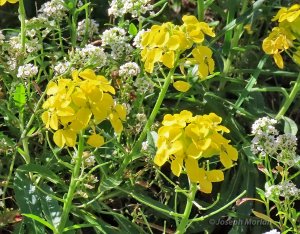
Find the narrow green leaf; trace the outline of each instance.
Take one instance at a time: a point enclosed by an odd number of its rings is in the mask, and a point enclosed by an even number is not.
[[[38,216],[33,214],[30,214],[22,213],[23,216],[30,218],[37,221],[38,222],[42,224],[47,227],[53,231],[56,229],[49,223],[45,220]]]
[[[252,212],[255,216],[271,223],[277,227],[279,230],[280,228],[276,221],[273,220],[273,219],[266,215],[262,213],[252,210]]]
[[[36,164],[28,164],[20,166],[17,170],[25,172],[37,173],[38,174],[44,178],[52,182],[52,183],[59,184],[64,184],[64,182],[52,171],[46,167]]]

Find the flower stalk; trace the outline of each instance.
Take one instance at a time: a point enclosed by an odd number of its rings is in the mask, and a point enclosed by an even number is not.
[[[81,165],[82,163],[82,159],[84,147],[84,142],[83,133],[80,133],[79,136],[78,148],[77,152],[75,165],[72,172],[71,180],[68,191],[67,196],[64,203],[63,210],[59,226],[58,226],[56,234],[61,233],[62,233],[68,219],[70,211],[72,206],[72,202],[74,197],[75,192],[79,182],[78,177],[79,179]]]
[[[287,111],[294,100],[300,89],[300,73],[299,73],[296,81],[293,87],[291,92],[288,97],[289,98],[286,98],[280,110],[276,116],[275,119],[279,119],[283,116],[284,116]]]
[[[21,26],[21,45],[22,57],[23,57],[25,53],[25,48],[26,50],[25,46],[26,32],[26,22],[25,24],[26,14],[24,5],[24,1],[23,0],[19,0],[19,14]]]
[[[125,169],[130,162],[134,158],[141,148],[142,143],[147,135],[147,134],[155,119],[160,109],[160,107],[163,101],[169,86],[172,80],[176,66],[169,71],[169,72],[165,80],[162,88],[160,92],[154,107],[147,121],[143,130],[135,144],[132,149],[131,153],[125,155],[125,158],[121,166],[117,172],[115,176],[120,177],[123,173]]]
[[[197,191],[197,184],[195,183],[190,183],[190,189],[189,193],[187,197],[187,200],[185,210],[183,214],[183,217],[175,233],[176,234],[181,234],[185,233],[187,226],[189,222],[189,219],[193,204],[194,198],[195,200],[195,195]]]

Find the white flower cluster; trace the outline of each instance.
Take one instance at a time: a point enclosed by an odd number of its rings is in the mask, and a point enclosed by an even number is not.
[[[33,37],[39,34],[44,38],[48,35],[51,30],[51,29],[55,29],[56,26],[54,21],[41,16],[37,17],[34,17],[28,20],[26,20],[26,30],[27,28],[26,35],[32,37]]]
[[[103,48],[95,46],[91,44],[87,44],[84,48],[76,48],[74,54],[70,53],[68,57],[72,58],[72,63],[75,63],[75,65],[82,66],[86,66],[88,65],[96,67],[98,69],[102,67],[106,64],[107,58],[107,57],[103,49]]]
[[[53,67],[55,75],[56,76],[62,75],[63,74],[67,72],[71,65],[71,63],[67,61],[63,62],[59,62]]]
[[[30,63],[24,65],[19,67],[18,70],[17,77],[25,79],[26,78],[30,78],[34,76],[38,73],[38,67]]]
[[[127,39],[126,35],[126,31],[122,28],[117,27],[113,27],[113,28],[105,30],[102,34],[102,44],[103,46],[110,45],[108,46],[113,46],[116,44],[121,44],[125,43]]]
[[[0,45],[2,45],[4,43],[5,37],[0,29]]]
[[[269,156],[276,157],[278,162],[291,167],[294,166],[300,162],[300,157],[296,153],[297,143],[297,139],[295,135],[289,134],[281,134],[280,136],[278,131],[274,126],[277,122],[277,121],[268,117],[264,117],[255,121],[252,127],[252,133],[254,134],[254,138],[252,139],[251,150],[253,154],[261,154],[261,156]]]
[[[134,83],[134,85],[136,88],[137,93],[144,94],[150,94],[154,92],[154,86],[151,82],[151,81],[146,78],[137,77]]]
[[[102,44],[103,46],[107,46],[111,49],[110,56],[113,60],[123,60],[127,61],[131,58],[133,50],[133,47],[128,43],[126,42],[130,39],[126,36],[126,32],[124,29],[117,27],[113,27],[113,28],[105,30],[102,35],[101,40],[102,38]]]
[[[21,54],[21,50],[22,48],[20,35],[18,36],[10,37],[9,42],[10,47],[8,51],[11,56],[13,57],[17,57]],[[33,38],[35,39],[28,40],[25,45],[26,53],[33,53],[39,51],[41,48],[41,46],[39,42],[38,43],[38,38]]]
[[[120,66],[119,73],[120,76],[126,77],[130,77],[137,76],[140,72],[140,68],[137,63],[133,62],[130,62],[126,63]]]
[[[151,0],[125,0],[127,1],[121,0],[112,0],[112,1],[108,10],[108,14],[113,16],[116,17],[122,17],[126,14],[129,13],[134,18],[138,17],[139,15],[144,14],[153,9],[153,6],[150,4]]]
[[[96,35],[100,33],[99,32],[98,27],[99,29],[99,25],[95,20],[91,19],[88,19],[86,22],[86,19],[82,20],[83,21],[78,22],[77,31],[77,39],[80,41],[82,41],[87,31],[88,38],[91,39]],[[86,28],[86,24],[88,21],[88,28]]]
[[[64,5],[64,1],[62,0],[52,0],[43,4],[39,10],[37,11],[39,12],[38,17],[52,18],[58,21],[63,19],[67,14],[67,10],[68,10]]]
[[[273,229],[267,232],[262,233],[264,234],[282,234],[280,232],[275,229]]]
[[[252,126],[252,134],[256,135],[260,135],[264,133],[270,135],[277,135],[278,133],[278,132],[274,126],[278,122],[274,119],[272,119],[268,117],[262,117],[255,121],[253,125]]]
[[[277,160],[282,163],[292,167],[300,162],[300,157],[296,155],[297,145],[297,137],[291,134],[282,134],[284,135],[279,135],[276,139],[276,143],[278,147],[278,149]]]
[[[266,184],[266,189],[265,196],[268,198],[281,197],[285,197],[285,199],[296,198],[300,198],[300,189],[297,188],[295,184],[290,181],[284,181],[277,185],[267,186]]]

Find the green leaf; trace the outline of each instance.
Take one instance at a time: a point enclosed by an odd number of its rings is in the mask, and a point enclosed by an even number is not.
[[[59,184],[64,184],[64,182],[52,171],[46,167],[40,165],[34,164],[27,164],[20,166],[17,170],[19,171],[35,173],[39,174],[39,176],[41,176],[46,179],[52,182],[52,183]]]
[[[35,185],[33,185],[31,181],[24,172],[16,170],[13,187],[16,201],[21,211],[21,213],[30,214],[40,217],[42,217],[42,211],[40,202],[40,198]],[[30,230],[30,233],[35,234],[44,234],[46,233],[43,225],[39,222],[34,219],[31,219],[25,218],[24,222],[28,230]]]
[[[277,227],[279,230],[280,228],[276,221],[273,220],[273,219],[266,215],[262,213],[252,210],[252,213],[257,217],[267,221],[271,223]]]
[[[38,216],[33,214],[28,214],[22,213],[23,216],[30,218],[37,221],[38,222],[42,224],[47,227],[53,231],[55,230],[55,228],[45,220]]]
[[[13,94],[13,99],[16,106],[21,110],[22,110],[26,102],[26,95],[25,88],[23,84],[18,84],[20,85],[17,85],[14,93]]]
[[[295,136],[297,134],[298,128],[296,123],[291,119],[287,117],[283,116],[282,118],[284,121],[284,133],[288,133],[293,135]]]
[[[48,195],[44,196],[46,195],[44,193],[40,191],[40,198],[41,204],[45,217],[50,224],[54,227],[57,228],[61,220],[62,211],[62,207],[60,205],[59,207],[58,201],[51,196],[49,195],[55,195],[53,192],[52,188],[45,184],[44,183],[41,187]]]
[[[132,23],[130,23],[129,28],[129,34],[134,36],[137,35],[138,31],[137,27]]]
[[[122,182],[122,180],[116,179],[112,177],[108,177],[110,178],[105,178],[100,185],[100,191],[102,192],[118,187]]]

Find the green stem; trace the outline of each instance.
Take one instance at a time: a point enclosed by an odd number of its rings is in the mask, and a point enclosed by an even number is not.
[[[20,0],[19,3],[19,13],[21,25],[21,44],[22,58],[25,54],[26,50],[25,46],[26,30],[26,23],[25,25],[26,14],[24,5],[24,1],[22,0]]]
[[[285,99],[284,103],[275,118],[278,120],[279,119],[283,116],[284,116],[287,111],[294,100],[300,89],[300,73],[299,73],[297,78],[296,83],[295,83],[293,88],[287,99]]]
[[[72,199],[73,201],[74,194],[78,185],[78,179],[80,174],[80,170],[82,162],[82,158],[84,147],[84,142],[83,133],[80,133],[79,136],[78,148],[76,160],[74,169],[73,169],[70,183],[68,192],[64,204],[61,218],[60,223],[57,229],[57,234],[58,234],[62,233],[68,219],[72,204]]]
[[[197,8],[198,20],[201,21],[199,22],[204,21],[204,14],[205,16],[204,11],[205,13],[204,4],[204,0],[197,0]]]
[[[141,147],[142,143],[147,135],[147,134],[153,123],[160,109],[160,107],[163,101],[167,91],[172,79],[176,66],[169,71],[168,75],[165,80],[162,88],[159,94],[158,98],[152,111],[143,130],[138,139],[134,145],[130,154],[125,155],[125,158],[122,164],[116,174],[117,177],[120,177],[123,173],[125,169],[132,159],[136,159],[134,158],[139,151]]]
[[[190,186],[190,191],[187,197],[187,200],[185,210],[183,214],[183,217],[175,233],[176,234],[181,234],[185,233],[189,220],[190,214],[193,206],[193,202],[195,198],[195,195],[197,191],[197,184],[195,183],[191,183]]]

